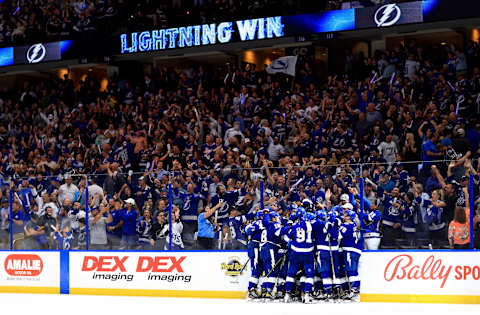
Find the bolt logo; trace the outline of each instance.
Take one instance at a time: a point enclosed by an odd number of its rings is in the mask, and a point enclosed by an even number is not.
[[[240,275],[242,270],[242,265],[238,257],[231,257],[228,259],[228,263],[222,263],[221,266],[221,270],[225,270],[225,275],[227,276],[236,277]]]
[[[36,63],[41,62],[44,58],[46,54],[46,49],[44,45],[42,44],[37,44],[33,45],[28,49],[26,58],[29,63]]]
[[[41,258],[37,255],[27,254],[13,254],[8,256],[5,260],[4,265],[6,273],[11,276],[25,276],[32,277],[40,275],[43,269],[43,262]]]
[[[382,6],[378,9],[377,10],[374,15],[374,20],[378,28],[379,27],[386,27],[391,26],[395,24],[399,21],[400,18],[402,13],[400,8],[398,5],[394,4],[387,4]]]
[[[276,70],[283,70],[288,69],[288,63],[285,62],[281,60],[275,60],[270,64],[270,68]]]

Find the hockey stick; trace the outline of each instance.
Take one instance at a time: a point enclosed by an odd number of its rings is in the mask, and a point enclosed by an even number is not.
[[[332,251],[330,238],[330,234],[329,233],[328,241],[329,245],[329,249],[330,259],[332,271],[333,285],[332,289],[334,289],[335,288],[336,280],[335,268],[334,267]],[[343,294],[343,290],[341,285],[337,283],[339,289]]]
[[[349,277],[347,271],[345,271],[345,276],[348,286],[350,294],[351,292],[352,294],[352,289],[351,284],[349,280]],[[349,253],[346,254],[349,255]],[[351,260],[349,259],[348,259],[349,261]]]
[[[247,262],[243,265],[241,270],[240,271],[240,275],[244,274],[243,273],[243,272],[248,264],[250,260],[250,258],[248,258]]]
[[[285,252],[282,256],[275,264],[269,272],[265,277],[265,278],[269,278],[268,277],[279,264],[282,261],[286,258],[287,252]]]

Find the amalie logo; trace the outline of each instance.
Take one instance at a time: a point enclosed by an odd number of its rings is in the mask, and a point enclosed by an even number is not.
[[[9,276],[25,276],[30,277],[39,276],[43,269],[43,262],[41,258],[37,255],[31,254],[12,254],[7,256],[4,263],[5,270]]]
[[[433,255],[428,256],[423,262],[417,263],[411,255],[401,254],[391,259],[387,264],[384,271],[384,279],[388,282],[398,280],[435,280],[440,281],[440,288],[444,288],[445,285],[451,274],[455,280],[480,280],[480,265],[450,265],[443,262],[441,258],[437,258]]]

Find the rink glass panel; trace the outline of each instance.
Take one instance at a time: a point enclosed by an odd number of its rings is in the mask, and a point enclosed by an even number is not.
[[[283,198],[285,205],[281,212],[287,219],[292,210],[289,205],[293,203],[303,206],[303,199],[309,199],[316,209],[329,195],[331,205],[339,205],[341,194],[347,194],[357,213],[357,222],[361,241],[366,243],[365,234],[372,232],[371,224],[378,224],[380,235],[378,249],[450,249],[448,236],[449,226],[455,216],[455,208],[468,206],[466,228],[471,240],[464,248],[479,247],[478,216],[480,212],[478,161],[456,164],[448,161],[436,162],[406,162],[401,165],[384,163],[348,163],[344,161],[328,164],[319,159],[311,161],[295,161],[286,166],[271,163],[255,169],[230,167],[192,171],[181,170],[174,172],[153,170],[140,174],[107,170],[105,174],[92,176],[55,176],[40,178],[29,177],[17,179],[5,187],[1,204],[0,245],[1,249],[29,250],[245,250],[245,240],[236,238],[239,231],[231,222],[229,215],[233,210],[238,215],[246,215],[251,208],[255,211],[270,208]],[[368,219],[369,213],[380,212],[380,220],[373,222]],[[206,213],[218,204],[217,210],[205,219]],[[243,226],[250,218],[241,219]]]

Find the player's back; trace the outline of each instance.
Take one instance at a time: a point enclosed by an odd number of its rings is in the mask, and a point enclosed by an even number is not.
[[[291,240],[291,250],[298,252],[312,252],[314,248],[314,244],[313,229],[311,222],[307,221],[300,221],[293,226],[292,227],[289,237]]]
[[[261,220],[257,220],[245,226],[245,231],[248,237],[249,237],[249,241],[254,241],[252,242],[258,243],[261,241],[261,237],[263,229],[264,229]]]
[[[260,246],[264,246],[264,245],[269,244],[280,247],[281,242],[280,234],[281,230],[281,226],[280,223],[276,222],[265,222],[265,219],[262,223],[262,224],[264,228],[261,234],[261,237]]]
[[[327,221],[317,219],[312,225],[314,237],[314,240],[317,247],[317,249],[329,250],[329,228],[331,224]]]
[[[357,252],[361,253],[361,245],[360,238],[361,240],[360,234],[357,228],[357,225],[353,222],[346,222],[342,224],[339,230],[339,238],[341,241],[341,246],[344,250]]]

